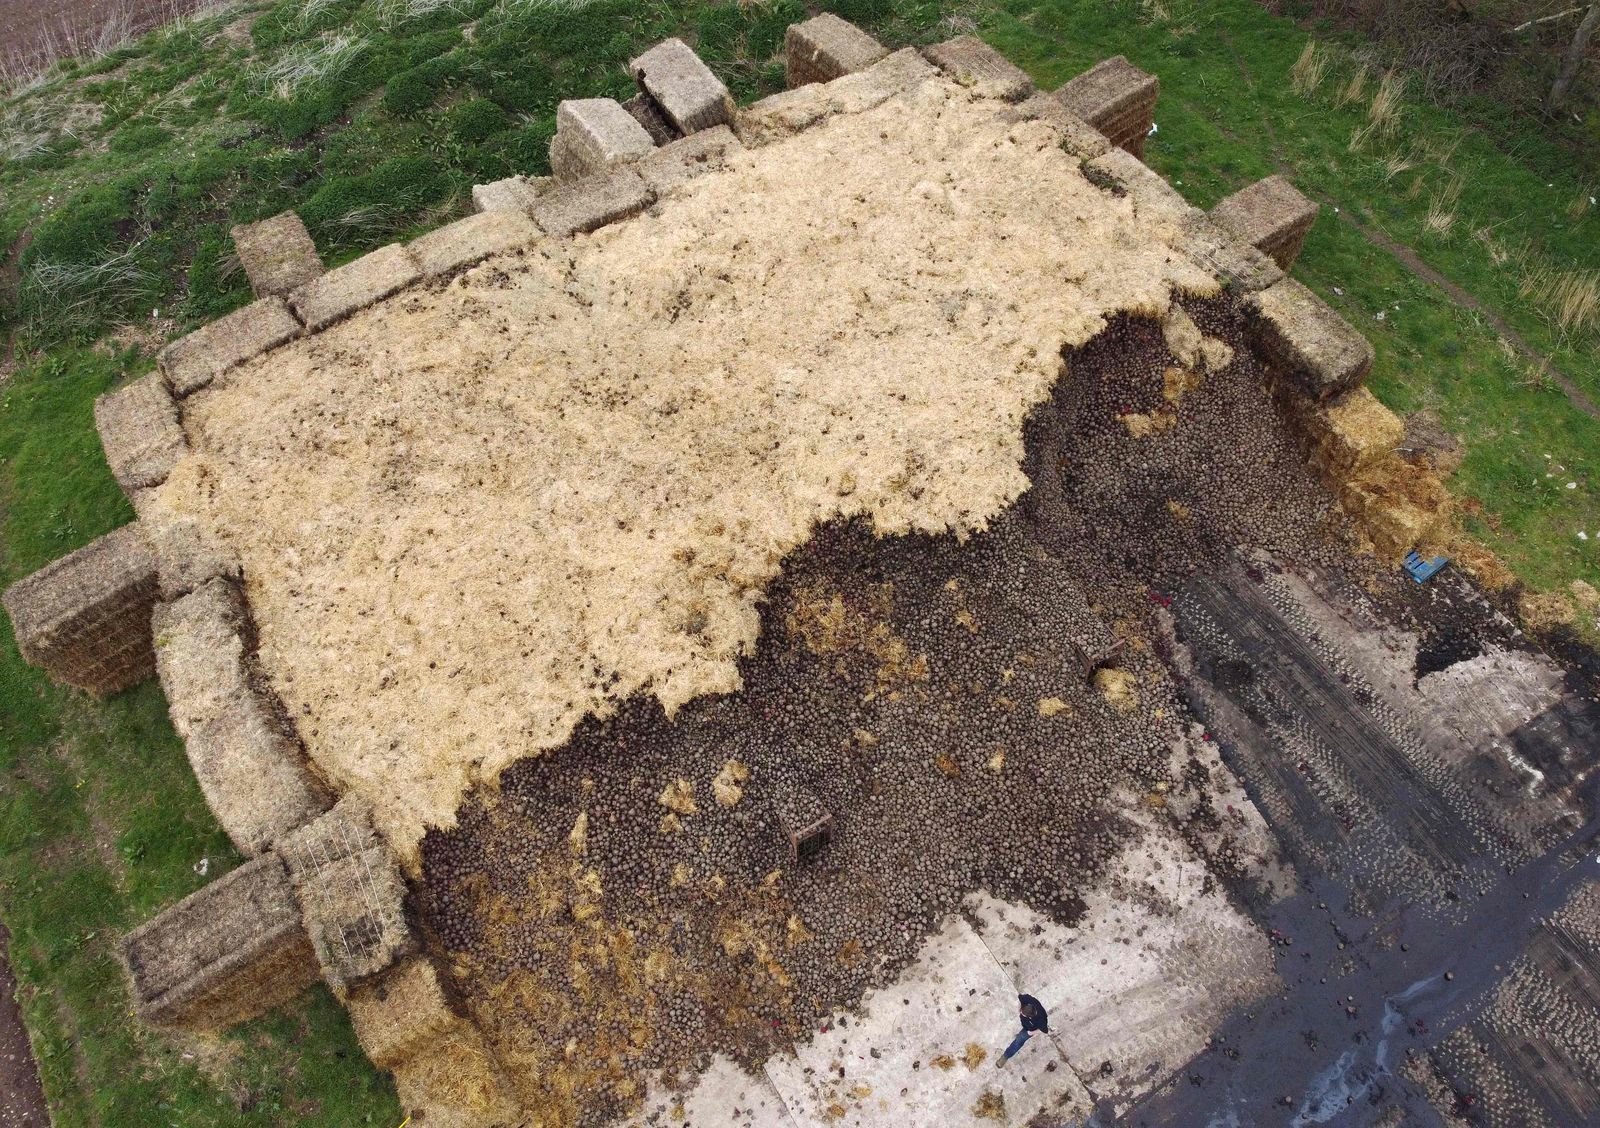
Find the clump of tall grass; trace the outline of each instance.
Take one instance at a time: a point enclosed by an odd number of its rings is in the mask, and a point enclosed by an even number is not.
[[[469,0],[377,0],[372,9],[380,27],[387,29],[401,26],[412,21],[444,11],[460,14],[469,7]]]
[[[19,301],[26,319],[37,324],[49,324],[52,332],[69,332],[79,327],[97,325],[107,313],[132,308],[154,299],[157,281],[134,259],[131,250],[121,252],[99,262],[89,263],[42,261],[33,263],[24,274],[19,287]]]
[[[1381,136],[1390,136],[1398,126],[1406,80],[1404,75],[1394,70],[1384,73],[1368,109],[1368,120],[1373,129]]]
[[[1454,225],[1456,219],[1455,208],[1461,193],[1462,185],[1459,179],[1453,177],[1433,191],[1424,222],[1425,229],[1429,234],[1442,238],[1448,235]]]
[[[1293,91],[1303,96],[1307,96],[1315,92],[1321,85],[1325,75],[1327,64],[1326,56],[1319,51],[1315,42],[1309,40],[1289,72]]]
[[[346,32],[339,32],[285,52],[261,71],[257,79],[265,89],[281,100],[288,100],[303,88],[333,80],[349,68],[367,48],[366,41],[359,36]]]
[[[1600,270],[1563,270],[1538,263],[1524,270],[1519,287],[1519,294],[1538,308],[1560,332],[1573,335],[1587,335],[1600,330]]]
[[[1367,64],[1360,64],[1350,77],[1339,89],[1334,98],[1335,104],[1341,107],[1361,100],[1365,95],[1366,87],[1370,72]]]

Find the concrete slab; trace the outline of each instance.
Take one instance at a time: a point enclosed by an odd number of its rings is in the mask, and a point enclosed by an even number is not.
[[[1015,984],[1041,1001],[1050,1013],[1052,1037],[1098,1099],[1111,1102],[1119,1114],[1203,1049],[1208,1035],[1234,1010],[1278,987],[1269,940],[1234,906],[1211,876],[1207,866],[1164,819],[1129,810],[1124,814],[1147,821],[1147,833],[1106,868],[1110,876],[1086,896],[1086,913],[1075,928],[1062,927],[1025,906],[1002,903],[982,894],[968,899],[984,943]]]
[[[732,122],[734,103],[726,87],[692,49],[680,39],[672,38],[657,45],[629,62],[630,73],[673,125],[685,135]]]
[[[794,1053],[769,1060],[766,1071],[798,1124],[834,1123],[847,1126],[996,1124],[1023,1125],[1044,1114],[1058,1124],[1081,1124],[1090,1112],[1090,1096],[1053,1040],[1035,1038],[1003,1069],[995,1067],[999,1056],[1019,1028],[1015,984],[967,921],[953,916],[925,945],[915,964],[891,986],[867,995],[854,1015],[840,1015]]]
[[[764,1071],[749,1072],[732,1059],[719,1054],[686,1085],[669,1083],[669,1079],[659,1074],[651,1078],[643,1105],[626,1123],[637,1128],[651,1128],[664,1122],[691,1128],[800,1128],[800,1123],[793,1118],[782,1097]]]

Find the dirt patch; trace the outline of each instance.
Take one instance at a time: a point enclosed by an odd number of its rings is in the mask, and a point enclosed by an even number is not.
[[[9,963],[10,934],[0,922],[0,1128],[49,1128],[49,1114],[26,1029],[15,998],[16,982]]]
[[[1170,227],[1089,185],[1042,122],[1011,123],[955,85],[932,80],[908,95],[741,156],[649,213],[591,236],[493,260],[446,287],[407,293],[314,338],[278,350],[187,402],[186,422],[195,451],[162,489],[167,505],[217,529],[242,557],[268,672],[296,718],[311,755],[336,784],[371,799],[387,835],[410,858],[425,827],[449,825],[462,792],[522,757],[560,746],[585,716],[608,717],[632,693],[651,693],[670,715],[694,698],[739,688],[738,658],[757,642],[759,601],[785,555],[827,520],[866,517],[877,534],[976,532],[1024,491],[1022,420],[1059,379],[1062,348],[1089,340],[1121,309],[1163,316],[1174,288],[1210,293],[1216,284],[1169,248]]]
[[[0,73],[27,74],[68,56],[92,56],[109,50],[173,19],[206,5],[211,0],[121,0],[111,7],[97,0],[60,0],[45,6],[23,0],[0,0],[0,26],[6,30],[6,43],[0,49]]]

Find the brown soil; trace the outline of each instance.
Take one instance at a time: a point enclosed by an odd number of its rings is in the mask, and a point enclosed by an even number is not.
[[[10,936],[4,925],[0,923],[0,1128],[49,1128],[49,1115],[26,1030],[15,997],[16,984],[8,959]]]
[[[102,0],[55,0],[44,4],[23,0],[0,0],[0,28],[5,29],[5,42],[0,47],[0,63],[15,71],[29,71],[71,52],[74,47],[92,48],[111,19],[110,13],[126,8],[131,15],[127,25],[130,37],[135,37],[199,6],[203,0],[118,0],[114,5]]]

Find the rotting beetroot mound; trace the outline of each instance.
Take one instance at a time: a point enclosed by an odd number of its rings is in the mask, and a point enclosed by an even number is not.
[[[863,522],[829,524],[789,558],[765,605],[758,653],[742,661],[740,694],[692,701],[669,723],[654,699],[633,699],[610,721],[583,723],[565,749],[509,768],[497,794],[476,792],[451,831],[431,831],[423,843],[424,915],[434,941],[452,956],[456,982],[535,1110],[565,1122],[604,1123],[641,1095],[645,1069],[682,1067],[714,1049],[754,1062],[905,967],[935,923],[979,887],[1069,922],[1084,891],[1129,832],[1106,806],[1115,791],[1146,792],[1162,773],[1182,710],[1144,632],[1152,596],[1245,543],[1304,559],[1339,554],[1322,533],[1329,504],[1277,414],[1228,299],[1185,303],[1201,329],[1233,346],[1236,358],[1222,372],[1178,374],[1159,323],[1125,316],[1068,359],[1068,372],[1026,427],[1030,492],[977,536],[874,538]],[[769,800],[808,788],[837,820],[833,844],[813,867],[793,867]],[[1115,665],[1135,678],[1115,698],[1088,682],[1075,640],[1093,632],[1089,603],[1123,644]],[[718,773],[742,792],[732,807],[715,797]],[[749,769],[745,781],[724,771],[731,760]]]

